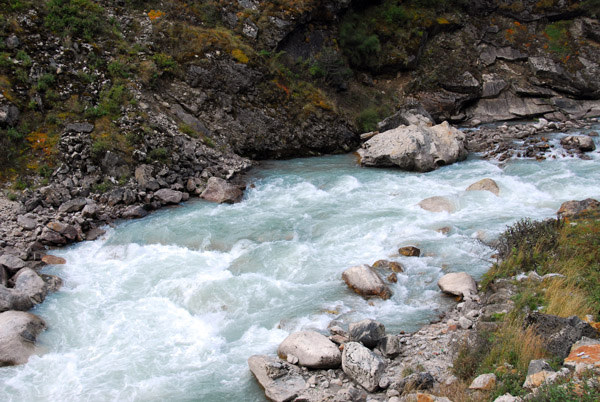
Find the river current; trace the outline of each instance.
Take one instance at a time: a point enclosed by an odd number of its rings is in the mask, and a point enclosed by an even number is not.
[[[156,212],[144,219],[120,223],[99,239],[52,252],[67,259],[67,265],[46,267],[43,272],[58,275],[65,281],[62,289],[32,311],[46,321],[49,329],[39,336],[40,353],[23,366],[0,368],[0,401],[265,401],[264,393],[251,377],[246,361],[252,354],[275,354],[278,344],[291,332],[306,328],[325,332],[331,320],[347,323],[369,317],[379,319],[390,332],[413,331],[434,319],[455,302],[441,295],[435,282],[446,272],[466,271],[478,279],[490,267],[492,250],[484,244],[520,218],[542,219],[553,216],[562,202],[573,199],[600,198],[600,153],[593,152],[590,160],[563,158],[540,161],[513,159],[502,164],[471,157],[466,161],[425,174],[358,167],[352,154],[264,163],[250,174],[250,184],[241,204],[219,205],[197,200]],[[390,300],[366,300],[349,290],[341,279],[342,271],[354,265],[374,262],[382,258],[400,262],[406,270],[391,287],[394,295]],[[455,204],[456,213],[431,213],[420,208],[416,203],[430,196],[446,196]],[[481,191],[465,192],[469,185],[483,178],[493,178],[500,186],[500,197]],[[415,244],[424,252],[421,258],[399,257],[397,248]]]

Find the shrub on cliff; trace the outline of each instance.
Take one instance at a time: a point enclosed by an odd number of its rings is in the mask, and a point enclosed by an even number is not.
[[[45,18],[45,25],[54,32],[62,36],[69,35],[91,41],[94,37],[107,31],[107,22],[103,15],[104,9],[97,4],[89,0],[50,0],[47,4],[47,14]]]

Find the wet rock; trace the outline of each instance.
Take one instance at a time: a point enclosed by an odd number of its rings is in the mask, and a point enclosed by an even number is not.
[[[458,296],[464,296],[473,295],[477,293],[477,286],[475,280],[468,274],[464,272],[458,273],[450,273],[443,276],[438,282],[438,286],[443,292]]]
[[[488,191],[498,196],[500,190],[497,184],[493,179],[486,178],[470,185],[465,191]]]
[[[47,286],[43,280],[36,272],[29,268],[23,268],[10,280],[14,283],[14,289],[19,292],[23,293],[29,297],[33,304],[38,304],[43,302],[48,293]]]
[[[35,344],[38,334],[46,328],[46,324],[41,318],[29,313],[17,311],[7,311],[0,314],[0,366],[9,366],[22,364],[26,363],[31,355],[35,353]]]
[[[391,291],[384,283],[377,273],[371,269],[368,265],[364,264],[363,265],[352,267],[343,272],[342,278],[349,287],[357,293],[363,296],[378,296],[385,300],[391,297]]]
[[[431,127],[420,125],[403,126],[379,134],[364,143],[358,151],[361,165],[383,167],[396,166],[404,170],[426,172],[465,159],[467,155],[465,144],[465,135],[445,122],[439,125]]]
[[[412,246],[404,246],[406,247],[402,247],[398,250],[401,255],[409,257],[419,257],[421,252],[419,248]]]
[[[560,140],[562,146],[566,149],[571,149],[576,150],[580,152],[587,152],[594,151],[596,148],[595,144],[592,138],[588,136],[568,136]]]
[[[581,201],[574,200],[563,203],[557,212],[557,216],[564,218],[575,218],[589,214],[596,214],[600,212],[600,202],[594,199],[589,198]]]
[[[32,230],[36,228],[37,224],[37,222],[33,219],[23,215],[18,215],[17,220],[18,225],[27,230]]]
[[[404,272],[404,269],[401,263],[385,260],[377,260],[372,266],[373,268],[377,268],[388,269],[395,273],[400,273]]]
[[[163,205],[173,204],[177,204],[181,202],[183,195],[182,191],[177,191],[169,189],[160,189],[154,193],[154,197]]]
[[[495,374],[489,373],[491,374],[484,374],[480,375],[473,380],[469,387],[469,389],[473,390],[488,391],[494,388],[496,384],[497,378]]]
[[[279,345],[278,352],[279,357],[285,360],[289,355],[293,355],[298,359],[298,363],[303,366],[316,369],[339,368],[341,361],[341,354],[336,345],[325,336],[319,333],[312,331],[303,331],[292,333]]]
[[[47,224],[47,228],[63,236],[68,240],[72,241],[78,238],[78,233],[76,227],[72,225],[56,221],[54,221]]]
[[[361,321],[349,324],[349,337],[351,341],[359,342],[371,349],[375,347],[386,335],[385,326],[381,323],[370,319],[366,319]]]
[[[98,239],[100,237],[106,233],[106,231],[100,228],[95,228],[86,233],[86,240],[91,241]]]
[[[122,213],[122,217],[125,219],[135,219],[144,217],[148,215],[148,211],[141,206],[137,205],[132,205],[125,209],[126,210]]]
[[[23,260],[16,256],[9,254],[5,254],[0,256],[0,265],[4,266],[8,273],[12,275],[14,274],[27,265]]]
[[[456,208],[452,202],[448,198],[440,196],[433,196],[435,197],[430,197],[423,200],[418,203],[421,208],[431,212],[446,212],[450,213],[455,212]]]
[[[542,340],[544,348],[551,354],[563,359],[567,357],[573,344],[574,344],[583,337],[586,337],[594,339],[598,338],[598,332],[587,323],[575,316],[564,318],[535,312],[528,315],[525,319],[525,324],[534,328],[536,333]]]
[[[54,275],[42,274],[41,273],[41,278],[43,279],[46,284],[48,292],[48,293],[52,293],[58,291],[62,285],[63,284],[62,279]]]
[[[88,201],[84,198],[78,198],[67,201],[60,206],[58,210],[60,212],[65,212],[69,213],[81,211],[86,205]]]
[[[355,342],[350,342],[345,344],[344,350],[342,354],[342,369],[349,377],[364,388],[369,392],[375,391],[379,386],[379,382],[385,370],[385,364],[381,358],[359,343]]]
[[[43,262],[49,265],[59,265],[66,264],[66,260],[64,258],[47,254],[49,255],[44,255],[41,260]]]
[[[248,364],[251,372],[256,378],[260,385],[264,388],[266,397],[272,401],[277,402],[286,402],[294,400],[306,387],[306,382],[300,374],[299,369],[287,363],[282,362],[278,359],[272,357],[260,355],[253,355],[248,360]]]
[[[212,177],[208,180],[206,188],[202,193],[200,197],[208,201],[219,203],[228,203],[232,204],[240,201],[243,196],[243,192],[237,187],[220,178]]]

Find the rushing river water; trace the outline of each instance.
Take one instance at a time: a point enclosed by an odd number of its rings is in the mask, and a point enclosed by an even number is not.
[[[189,202],[179,207],[161,210],[142,220],[124,222],[98,240],[54,251],[68,261],[66,265],[47,267],[44,272],[58,275],[65,281],[62,289],[33,310],[49,324],[39,341],[43,353],[20,367],[0,368],[0,401],[265,401],[264,395],[250,375],[246,361],[251,354],[274,354],[279,343],[292,331],[303,329],[325,330],[332,319],[343,323],[375,316],[390,331],[412,331],[435,318],[453,302],[440,294],[435,282],[446,272],[466,271],[478,278],[489,268],[491,251],[477,239],[492,239],[508,225],[523,217],[541,218],[552,217],[563,201],[600,196],[600,154],[594,152],[590,161],[571,158],[543,161],[511,160],[502,165],[475,158],[425,174],[358,168],[352,155],[324,157],[265,163],[251,174],[252,185],[239,205],[217,205],[201,201]],[[372,263],[380,258],[402,262],[406,270],[391,287],[395,295],[389,300],[366,300],[351,292],[341,280],[342,271],[356,264]],[[437,195],[449,197],[458,209],[455,213],[429,213],[416,205],[421,199]],[[488,176],[500,185],[500,197],[487,192],[465,192],[466,186]],[[397,255],[398,246],[418,245],[425,257],[409,258]],[[437,230],[449,226],[448,235]]]

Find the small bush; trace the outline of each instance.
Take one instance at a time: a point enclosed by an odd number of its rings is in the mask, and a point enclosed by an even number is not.
[[[153,149],[148,153],[148,157],[149,161],[159,161],[165,163],[168,159],[168,150],[165,148],[160,147],[162,148],[157,148]]]
[[[62,36],[69,35],[91,41],[95,36],[106,32],[108,27],[106,20],[103,15],[104,9],[94,2],[87,0],[49,0],[47,4],[47,14],[45,18],[45,24],[49,29]]]
[[[55,82],[55,77],[54,75],[50,73],[46,73],[41,76],[38,80],[36,87],[37,91],[42,92],[46,91],[47,90],[53,86]]]
[[[356,117],[355,122],[356,125],[361,132],[368,132],[376,130],[377,124],[381,119],[380,114],[376,108],[371,107],[364,110]]]
[[[128,66],[118,61],[114,61],[108,64],[108,70],[110,75],[115,78],[128,78],[130,74]]]

